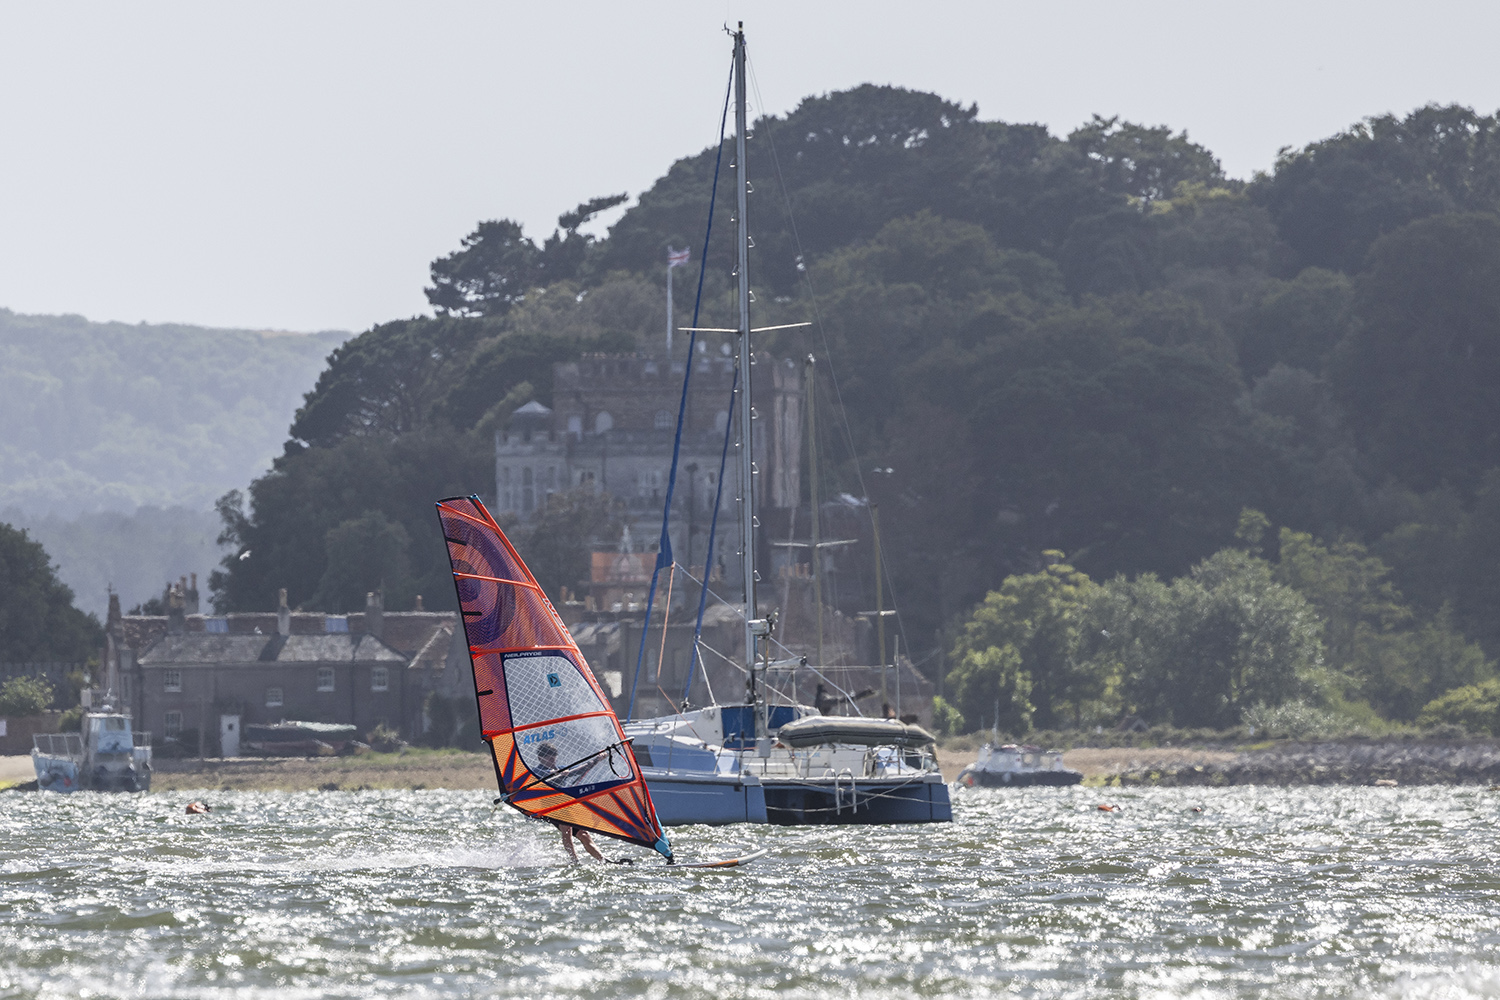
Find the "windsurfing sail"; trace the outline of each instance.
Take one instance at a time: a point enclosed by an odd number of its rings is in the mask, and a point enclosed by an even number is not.
[[[599,684],[559,616],[516,551],[477,496],[439,500],[437,508],[452,567],[472,667],[482,737],[490,746],[503,801],[528,815],[565,823],[654,849],[671,861],[672,853],[631,747]]]

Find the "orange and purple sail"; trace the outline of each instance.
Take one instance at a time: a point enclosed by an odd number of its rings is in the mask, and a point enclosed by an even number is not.
[[[451,562],[473,673],[482,737],[490,745],[502,799],[527,815],[577,826],[654,849],[671,861],[672,853],[631,747],[599,684],[549,600],[478,497],[444,499],[436,504]]]

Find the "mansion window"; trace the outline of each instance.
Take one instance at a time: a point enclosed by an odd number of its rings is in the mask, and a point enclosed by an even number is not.
[[[182,671],[173,669],[164,671],[163,675],[164,687],[164,691],[173,693],[182,691]]]
[[[673,428],[673,421],[670,412],[665,409],[661,409],[655,412],[654,421],[654,428],[657,430],[669,430]]]
[[[281,707],[284,703],[284,695],[283,688],[276,686],[271,687],[267,687],[265,693],[265,703],[266,707]]]
[[[514,510],[516,505],[515,494],[512,485],[512,472],[510,466],[501,466],[499,474],[499,505],[502,510]]]
[[[316,675],[316,688],[318,692],[331,692],[335,690],[334,670],[330,667],[318,667]]]
[[[182,729],[182,711],[167,711],[164,715],[164,736],[171,737],[178,735]]]
[[[389,690],[389,672],[387,667],[374,667],[371,673],[371,690],[375,692],[384,692]]]

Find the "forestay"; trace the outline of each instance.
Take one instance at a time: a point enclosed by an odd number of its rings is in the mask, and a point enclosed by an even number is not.
[[[597,681],[553,606],[478,497],[442,499],[437,505],[454,576],[473,673],[482,737],[490,745],[502,799],[523,813],[580,827],[655,849],[669,859],[673,857],[631,748]]]

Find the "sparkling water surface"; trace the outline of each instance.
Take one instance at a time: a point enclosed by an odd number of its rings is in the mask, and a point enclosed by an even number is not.
[[[753,841],[771,853],[746,869],[668,870],[641,851],[606,841],[606,854],[637,856],[636,866],[563,865],[555,833],[470,791],[213,793],[210,816],[185,815],[189,794],[0,794],[0,997],[1027,997],[1500,996],[1500,794],[1473,787],[1246,789],[956,789],[953,825],[855,828],[691,827],[669,831],[681,857],[715,858]]]

